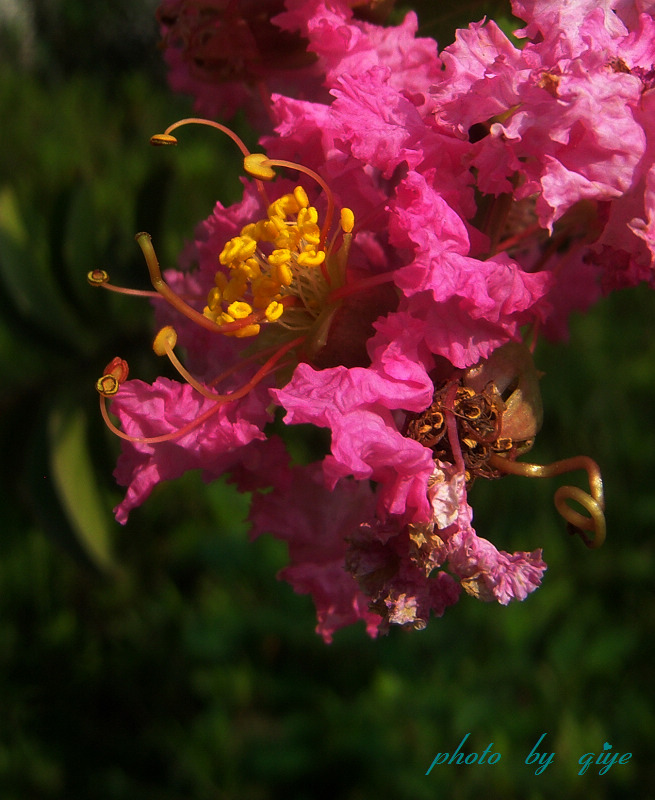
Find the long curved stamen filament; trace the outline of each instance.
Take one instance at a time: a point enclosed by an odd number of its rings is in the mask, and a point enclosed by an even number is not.
[[[185,118],[174,123],[168,126],[163,134],[156,134],[151,137],[150,143],[155,146],[160,146],[177,145],[177,138],[171,135],[173,130],[189,124],[195,124],[204,125],[219,130],[228,136],[237,146],[243,155],[247,157],[251,155],[246,145],[235,132],[220,123],[211,120],[195,118]],[[256,179],[257,188],[265,203],[269,202],[264,185],[260,179]]]
[[[334,198],[331,190],[328,185],[319,174],[309,168],[297,163],[285,160],[267,158],[264,164],[270,167],[278,166],[295,170],[305,174],[317,182],[325,194],[327,201],[327,208],[323,225],[321,229],[321,241],[320,246],[323,250],[327,239],[327,235],[331,226],[335,207]]]
[[[115,394],[118,389],[118,378],[116,388],[109,392],[102,392],[100,386],[101,382],[106,375],[97,382],[101,414],[105,423],[111,432],[120,438],[134,443],[149,444],[155,444],[173,440],[184,435],[203,423],[219,410],[225,404],[239,399],[247,394],[270,373],[279,367],[278,363],[286,353],[304,341],[304,337],[298,337],[281,347],[259,368],[248,382],[232,393],[223,395],[211,393],[211,399],[216,401],[207,411],[175,431],[151,437],[134,437],[119,429],[110,418],[106,402],[108,396]]]
[[[249,150],[237,134],[227,127],[215,121],[201,118],[184,118],[173,123],[167,127],[163,134],[155,134],[151,139],[152,145],[167,145],[176,143],[175,137],[171,137],[172,131],[189,124],[196,124],[203,125],[217,129],[231,138],[239,148],[245,157],[249,154]]]
[[[272,168],[276,166],[291,169],[305,174],[319,184],[327,199],[327,206],[324,223],[321,229],[319,248],[325,250],[328,232],[331,226],[335,207],[334,197],[330,188],[320,175],[313,170],[299,163],[278,159],[272,159],[262,154],[256,153],[244,158],[244,167],[249,174],[264,180],[271,180],[276,176]],[[328,284],[331,282],[325,263],[321,264],[321,270]]]
[[[101,394],[99,398],[101,415],[108,429],[115,435],[123,439],[134,443],[153,444],[165,442],[181,437],[203,423],[219,410],[223,403],[217,403],[205,412],[195,419],[173,432],[152,437],[133,437],[119,429],[110,419],[105,396]]]
[[[171,363],[181,376],[197,391],[204,396],[210,399],[215,399],[217,394],[207,388],[193,377],[183,365],[175,353],[173,349],[177,341],[177,334],[175,330],[172,326],[166,326],[160,330],[155,339],[153,345],[153,349],[157,355],[161,356],[166,355],[169,359]]]
[[[141,290],[117,286],[109,283],[110,278],[106,271],[100,269],[96,269],[87,273],[87,280],[90,285],[97,288],[101,288],[121,294],[134,296],[154,298],[158,296],[157,292],[149,290]]]
[[[233,322],[226,323],[220,326],[188,304],[168,286],[161,274],[161,269],[149,234],[145,232],[139,232],[135,238],[144,255],[152,284],[157,293],[182,314],[205,329],[215,333],[227,333],[241,330],[254,323],[262,322],[265,318],[265,310],[255,312],[247,317]],[[286,302],[286,306],[296,301],[291,298]],[[284,304],[285,297],[281,302]]]
[[[591,495],[578,487],[566,486],[560,487],[555,494],[554,499],[557,510],[589,548],[598,548],[604,543],[606,532],[606,523],[604,513],[604,495],[602,477],[598,465],[588,456],[579,456],[566,459],[547,465],[539,465],[509,460],[497,454],[492,454],[488,463],[500,472],[528,477],[541,477],[548,478],[579,469],[587,471]],[[582,515],[568,504],[569,499],[577,502],[588,512],[589,516]],[[593,532],[593,538],[588,537],[584,531]]]

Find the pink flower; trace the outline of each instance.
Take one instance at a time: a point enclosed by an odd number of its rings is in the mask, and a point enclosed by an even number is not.
[[[490,196],[511,192],[517,213],[523,204],[524,226],[530,230],[529,213],[535,233],[526,237],[510,215],[505,235],[512,244],[508,249],[525,271],[551,273],[551,289],[538,308],[544,332],[563,337],[570,310],[586,308],[598,298],[601,291],[653,280],[652,238],[648,233],[648,175],[653,163],[650,111],[655,41],[653,16],[636,14],[629,3],[582,3],[515,2],[514,12],[530,22],[520,34],[530,39],[519,51],[492,22],[458,32],[457,41],[440,55],[446,67],[433,92],[438,129],[471,143],[462,161],[476,172],[478,189]],[[547,230],[551,243],[537,245]]]
[[[250,516],[252,524],[252,539],[266,532],[288,542],[290,563],[277,576],[287,581],[301,594],[311,594],[316,606],[318,622],[316,630],[329,643],[334,632],[343,627],[364,619],[369,635],[376,636],[381,620],[380,616],[369,610],[369,599],[361,590],[353,576],[344,570],[344,561],[348,547],[347,540],[363,521],[374,514],[374,495],[366,482],[343,481],[329,490],[324,487],[320,470],[316,464],[305,468],[296,467],[293,471],[287,490],[255,495]]]
[[[175,478],[192,469],[201,469],[206,480],[212,480],[252,459],[250,444],[266,438],[261,430],[270,417],[266,410],[266,394],[252,392],[242,400],[220,406],[198,394],[190,385],[160,378],[151,386],[137,380],[129,381],[124,385],[112,404],[112,412],[118,416],[126,433],[134,439],[119,458],[115,473],[118,483],[129,486],[126,497],[115,510],[117,521],[124,523],[131,509],[141,504],[159,482]],[[158,443],[138,442],[138,438],[164,436],[169,433],[183,431],[188,425],[188,432]],[[270,447],[264,451],[260,446],[257,452],[267,452],[279,459],[281,453]],[[268,469],[275,465],[263,459],[260,467]]]
[[[230,117],[240,108],[245,108],[252,118],[263,124],[266,108],[260,106],[268,93],[280,92],[300,98],[328,101],[323,82],[329,87],[336,78],[348,72],[356,74],[376,65],[385,64],[393,71],[398,87],[420,94],[428,78],[435,78],[438,71],[435,42],[429,39],[416,39],[417,20],[415,14],[408,14],[403,24],[394,28],[385,28],[354,17],[385,17],[390,4],[368,3],[363,1],[333,0],[329,4],[319,0],[264,0],[163,0],[157,15],[160,22],[170,83],[174,90],[190,94],[195,98],[197,111],[208,116]]]
[[[540,428],[542,411],[532,354],[520,341],[525,325],[552,336],[565,336],[569,314],[594,302],[603,291],[651,278],[655,245],[652,98],[655,29],[652,17],[586,4],[515,3],[530,40],[519,50],[494,23],[471,25],[439,56],[434,42],[416,38],[416,18],[410,14],[400,26],[384,28],[355,18],[348,3],[289,0],[257,31],[249,2],[229,5],[248,42],[240,72],[223,85],[210,61],[193,62],[194,55],[221,56],[225,22],[197,10],[224,7],[218,0],[197,4],[168,0],[161,13],[179,84],[192,89],[206,108],[239,103],[268,69],[268,35],[280,28],[314,57],[292,74],[308,99],[272,93],[268,110],[276,130],[261,140],[266,156],[251,155],[235,135],[250,176],[240,204],[215,208],[184,255],[185,269],[161,273],[148,236],[138,234],[154,286],[168,304],[155,302],[160,331],[153,348],[170,359],[184,381],[126,382],[126,368],[111,363],[99,383],[104,419],[125,441],[115,476],[128,490],[116,513],[121,523],[158,483],[199,468],[208,481],[228,472],[243,490],[253,491],[252,536],[268,532],[289,543],[290,565],[279,575],[316,602],[319,632],[327,642],[338,628],[363,619],[371,636],[394,624],[420,628],[459,599],[462,590],[485,601],[522,600],[540,584],[545,567],[541,551],[506,553],[474,532],[467,492],[473,481],[512,473],[547,477],[582,467],[590,475],[590,494],[562,486],[555,498],[559,511],[592,547],[604,538],[602,483],[596,465],[584,456],[542,467],[522,462]],[[329,452],[314,464],[289,468],[282,441],[268,433],[276,412],[285,425],[309,424],[329,431]],[[299,178],[268,183],[274,170],[291,167]],[[287,76],[274,68],[269,75],[280,91]],[[177,123],[153,140],[170,144]],[[330,94],[322,95],[314,80],[320,75]],[[573,498],[589,515],[567,508]],[[112,424],[105,397],[122,426]],[[173,351],[183,345],[186,367]]]
[[[403,436],[393,416],[393,410],[407,408],[421,409],[429,404],[432,388],[426,374],[422,385],[385,378],[373,368],[352,368],[338,367],[316,371],[306,364],[300,364],[286,387],[270,392],[276,400],[286,411],[285,423],[309,423],[330,429],[332,438],[331,454],[324,459],[323,468],[328,487],[334,487],[340,477],[351,476],[359,480],[371,480],[380,484],[380,503],[386,512],[425,519],[428,513],[427,483],[432,471],[432,461],[429,451],[414,441]]]

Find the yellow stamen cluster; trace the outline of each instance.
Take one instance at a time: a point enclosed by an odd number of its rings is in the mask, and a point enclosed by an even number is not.
[[[293,296],[299,299],[305,311],[319,313],[319,297],[325,294],[328,287],[320,267],[327,256],[322,245],[317,211],[309,202],[303,187],[296,187],[293,192],[282,196],[269,206],[266,218],[245,226],[239,235],[228,241],[218,259],[228,271],[218,270],[215,277],[215,287],[209,291],[204,315],[220,326],[249,318],[258,312],[257,320],[270,322],[278,321],[297,301],[285,303],[283,298]],[[228,333],[235,336],[244,337],[258,335],[260,328],[259,321],[255,321]]]

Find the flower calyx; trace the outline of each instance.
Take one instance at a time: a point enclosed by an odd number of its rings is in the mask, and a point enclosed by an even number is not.
[[[457,463],[461,457],[468,485],[472,484],[476,477],[500,478],[503,473],[491,464],[491,456],[495,454],[511,460],[530,451],[541,425],[543,415],[538,383],[540,375],[535,368],[529,351],[523,344],[511,342],[496,350],[488,360],[466,370],[458,376],[442,382],[436,387],[431,405],[422,413],[409,418],[405,434],[432,450],[435,459],[444,462]],[[448,423],[449,413],[453,419],[450,427],[456,429],[456,441],[453,442]]]
[[[579,535],[587,547],[598,548],[604,542],[606,531],[603,482],[598,465],[588,456],[577,456],[544,465],[526,463],[515,460],[531,449],[542,422],[543,414],[539,385],[541,375],[535,368],[531,353],[525,345],[512,342],[497,349],[490,358],[437,385],[431,405],[420,414],[408,416],[404,434],[429,448],[435,461],[454,464],[464,475],[469,488],[476,477],[497,478],[510,474],[526,477],[553,477],[570,471],[586,470],[589,482],[589,493],[575,486],[561,486],[554,494],[555,507],[567,523],[569,533]],[[571,506],[572,501],[587,513],[582,513]]]

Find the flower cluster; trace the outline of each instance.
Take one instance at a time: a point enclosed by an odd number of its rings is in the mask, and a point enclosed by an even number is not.
[[[561,486],[554,498],[559,512],[590,547],[604,541],[602,481],[596,464],[582,455],[542,467],[521,461],[540,429],[542,410],[532,351],[539,335],[563,337],[571,311],[588,308],[603,292],[653,279],[654,234],[655,18],[636,5],[616,0],[557,5],[544,0],[514,0],[513,12],[526,22],[520,47],[493,22],[472,24],[439,54],[435,41],[416,37],[417,20],[411,13],[396,27],[363,20],[345,0],[285,0],[262,33],[254,3],[166,0],[160,10],[173,86],[195,92],[200,108],[211,113],[251,101],[255,82],[273,130],[261,138],[262,154],[252,153],[220,123],[192,119],[230,134],[243,153],[247,181],[241,202],[228,208],[219,204],[197,231],[186,269],[161,272],[149,236],[138,235],[156,293],[157,353],[170,356],[184,380],[128,381],[126,364],[115,358],[99,382],[103,415],[125,444],[115,474],[128,493],[115,512],[120,523],[161,482],[198,468],[208,481],[228,472],[240,490],[252,492],[252,536],[270,533],[288,542],[290,563],[280,576],[315,600],[319,632],[328,642],[336,629],[363,619],[371,636],[395,624],[422,628],[466,592],[485,601],[522,600],[539,585],[546,567],[540,551],[505,553],[475,532],[467,492],[474,480],[513,474],[550,476],[574,469],[586,469],[591,491]],[[329,452],[312,465],[291,465],[282,439],[268,431],[278,409],[285,425],[308,424],[330,431]],[[249,45],[221,45],[228,6],[237,31],[250,33]],[[273,53],[289,56],[271,76],[277,94],[264,85]],[[171,145],[181,121],[152,141]],[[105,273],[93,272],[91,282],[109,287]],[[186,353],[184,367],[172,350],[178,341]]]

